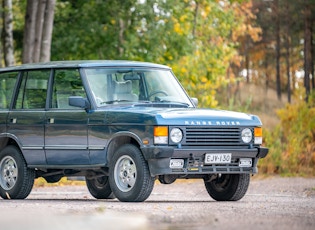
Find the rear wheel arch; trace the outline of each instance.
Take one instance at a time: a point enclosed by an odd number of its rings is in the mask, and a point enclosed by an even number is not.
[[[0,139],[0,151],[1,151],[6,147],[10,145],[14,146],[20,149],[21,152],[23,157],[24,158],[21,147],[20,146],[16,140],[10,137],[3,137],[1,138]]]

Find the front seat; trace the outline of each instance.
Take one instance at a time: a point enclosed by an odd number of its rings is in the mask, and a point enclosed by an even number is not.
[[[132,83],[129,79],[128,81],[122,82],[120,82],[114,81],[114,89],[113,100],[119,100],[117,101],[123,100],[132,101],[136,101],[138,100],[138,96],[136,94],[132,93]]]

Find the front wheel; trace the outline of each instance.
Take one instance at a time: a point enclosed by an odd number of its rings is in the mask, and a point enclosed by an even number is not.
[[[246,193],[249,186],[250,179],[250,175],[248,174],[219,174],[216,179],[209,181],[211,182],[205,181],[205,186],[209,195],[214,199],[218,201],[235,201],[239,200],[244,197],[245,193]]]
[[[141,202],[147,199],[150,195],[153,189],[155,177],[151,177],[148,166],[140,150],[135,146],[131,144],[126,144],[119,148],[114,154],[112,158],[110,163],[109,174],[109,178],[110,186],[114,194],[120,201],[133,202]]]
[[[34,182],[35,174],[35,170],[27,168],[26,163],[20,151],[17,147],[13,146],[8,146],[0,152],[0,196],[4,199],[23,199],[27,197],[30,193],[32,189]]]

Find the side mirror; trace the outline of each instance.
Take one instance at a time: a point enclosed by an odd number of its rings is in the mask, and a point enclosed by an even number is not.
[[[90,106],[90,105],[87,99],[80,96],[70,96],[69,99],[69,104],[70,106],[79,107],[84,109],[88,109]]]
[[[198,99],[196,98],[190,98],[193,103],[195,106],[196,108],[198,105]]]

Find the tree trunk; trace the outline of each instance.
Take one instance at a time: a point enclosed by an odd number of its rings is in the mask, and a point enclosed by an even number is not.
[[[25,63],[32,63],[33,61],[33,53],[35,41],[35,36],[36,18],[38,6],[38,0],[27,0],[27,6],[25,18],[24,34],[23,43],[23,47],[22,62]]]
[[[196,36],[197,21],[199,6],[199,2],[197,1],[195,1],[195,5],[194,18],[192,33],[193,38],[197,37]]]
[[[287,83],[287,89],[288,103],[291,103],[291,84],[290,67],[290,24],[289,7],[288,1],[286,1],[286,13],[285,17],[286,21],[286,33],[285,37],[286,59],[286,65]]]
[[[311,11],[310,6],[306,3],[305,2],[304,15],[304,74],[304,85],[306,92],[306,99],[307,101],[310,93],[310,82],[311,62],[311,48],[312,44],[311,37]]]
[[[119,44],[118,48],[119,56],[122,57],[124,53],[124,46],[123,48],[124,42],[124,37],[125,25],[125,21],[124,23],[123,19],[119,19]]]
[[[4,35],[3,33],[4,41],[4,54],[5,66],[13,66],[15,63],[14,55],[13,36],[13,24],[12,5],[12,1],[10,0],[3,0],[3,7],[4,11],[3,16],[3,23]]]
[[[54,12],[55,8],[56,0],[48,0],[46,6],[45,14],[44,19],[43,35],[42,39],[41,48],[41,52],[40,61],[42,62],[46,62],[50,61],[51,53],[51,45],[53,28],[54,16]]]
[[[249,40],[247,35],[246,38],[247,41],[245,45],[245,61],[246,75],[246,79],[247,85],[250,81],[250,76],[249,61],[249,46],[248,44]]]
[[[280,21],[279,8],[279,4],[278,0],[275,0],[276,18],[276,80],[277,94],[278,100],[282,101],[281,100],[281,87],[280,70]]]
[[[39,0],[37,12],[36,17],[35,34],[36,34],[34,42],[33,58],[33,62],[39,62],[40,58],[41,49],[42,37],[43,27],[44,21],[44,17],[46,5],[46,0]]]
[[[269,74],[269,66],[268,53],[266,53],[266,56],[264,61],[265,73],[266,78],[265,79],[265,88],[266,96],[269,88],[270,75]]]
[[[315,75],[314,77],[315,71],[314,72],[315,59],[314,61],[315,57],[315,53],[314,46],[315,44],[311,44],[311,58],[312,58],[311,62],[311,66],[312,82],[312,90],[314,90],[315,88]],[[312,42],[314,38],[313,35],[313,22],[315,21],[312,21],[312,24],[310,28],[311,28],[311,40]]]
[[[3,66],[2,63],[3,57],[2,46],[3,48],[2,41],[2,28],[3,30],[1,23],[0,24],[0,68],[4,67]],[[2,5],[1,3],[0,6],[0,18],[3,18]]]

